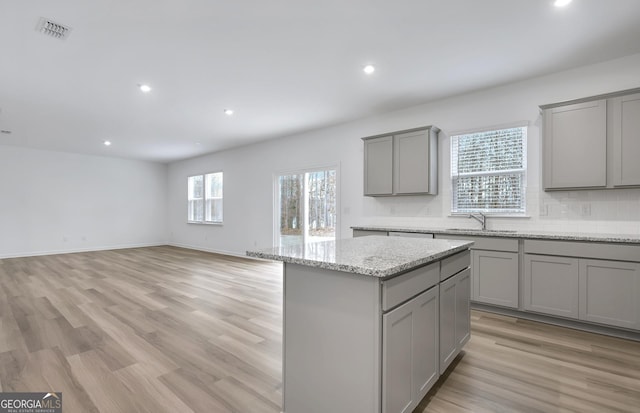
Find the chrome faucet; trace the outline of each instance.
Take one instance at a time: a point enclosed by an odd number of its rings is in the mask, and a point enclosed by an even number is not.
[[[482,230],[486,230],[486,220],[487,216],[480,212],[477,214],[470,214],[468,218],[472,218],[481,223],[482,225]]]

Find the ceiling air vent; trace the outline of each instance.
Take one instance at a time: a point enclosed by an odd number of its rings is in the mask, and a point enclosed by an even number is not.
[[[53,22],[52,20],[44,18],[40,18],[37,28],[37,30],[43,34],[54,38],[63,40],[68,37],[72,29],[59,23]]]

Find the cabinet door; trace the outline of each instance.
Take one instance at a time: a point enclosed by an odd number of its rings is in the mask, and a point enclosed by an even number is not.
[[[472,298],[474,301],[513,308],[518,308],[518,275],[519,271],[518,260],[518,253],[514,252],[505,252],[476,250],[472,250],[472,263],[473,293]]]
[[[383,413],[390,413],[411,412],[417,405],[420,400],[438,379],[438,332],[439,288],[436,286],[388,313],[383,315],[382,394]]]
[[[393,183],[392,179],[393,169],[393,136],[383,136],[385,137],[373,138],[364,140],[364,195],[391,195],[393,191]]]
[[[415,299],[414,320],[414,337],[412,350],[414,354],[413,377],[413,386],[416,395],[415,400],[417,405],[439,378],[439,286],[436,286]]]
[[[464,345],[470,340],[470,301],[471,279],[471,269],[467,269],[456,275],[456,288],[456,340],[458,349],[461,350]]]
[[[459,353],[470,337],[470,269],[467,269],[440,283],[440,348],[439,371],[441,375],[443,373]]]
[[[430,160],[429,130],[424,130],[420,131],[394,135],[394,194],[430,193],[429,182],[429,158]]]
[[[544,183],[545,189],[600,187],[606,187],[606,156],[607,152],[606,135],[606,99],[583,103],[563,106],[544,110],[543,116],[544,126]]]
[[[579,295],[580,299],[579,310],[580,319],[620,327],[634,329],[640,329],[640,264],[635,263],[599,260],[593,260],[581,259],[579,264],[580,268],[579,283]]]
[[[612,120],[613,134],[613,182],[614,186],[635,186],[640,185],[640,162],[637,161],[640,156],[640,94],[635,94],[616,98],[611,100],[613,116]]]
[[[525,310],[571,318],[578,318],[578,291],[579,275],[578,259],[563,257],[525,254],[524,277],[524,301],[523,305]]]

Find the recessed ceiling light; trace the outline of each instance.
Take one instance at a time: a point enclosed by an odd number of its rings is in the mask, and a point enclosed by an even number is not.
[[[225,115],[230,116],[234,114],[234,111],[231,109],[225,109],[224,112]]]
[[[375,72],[375,67],[372,65],[366,65],[363,69],[364,73],[369,74],[371,74]]]
[[[102,143],[106,146],[111,146],[112,142],[108,140],[106,140]]]
[[[139,84],[139,89],[144,93],[149,93],[152,89],[149,85],[145,84]]]
[[[571,3],[573,1],[571,0],[555,0],[554,5],[556,7],[564,7]]]

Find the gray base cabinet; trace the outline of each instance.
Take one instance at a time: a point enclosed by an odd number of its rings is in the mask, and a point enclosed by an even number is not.
[[[635,263],[599,260],[591,260],[581,259],[579,265],[579,318],[582,320],[626,328],[640,330],[640,263]]]
[[[469,251],[464,251],[389,279],[384,279],[288,263],[284,263],[283,344],[283,411],[287,413],[342,413],[363,412],[392,413],[411,413],[439,378],[441,372],[440,331],[452,331],[455,350],[449,353],[451,359],[456,357],[469,336]],[[447,292],[445,296],[447,319],[440,318],[441,304],[440,285],[444,285]],[[443,326],[445,322],[453,322],[455,326]]]
[[[640,246],[632,245],[614,245],[587,243],[526,240],[525,244],[524,289],[524,310],[531,311],[633,330],[640,330],[640,262]],[[580,258],[588,255],[595,259]]]
[[[513,308],[518,308],[518,286],[519,258],[517,252],[508,252],[477,250],[472,250],[473,291],[472,296],[473,301]]]
[[[439,287],[436,286],[388,313],[383,316],[383,352],[382,361],[383,365],[382,394],[383,413],[393,413],[398,412],[409,413],[413,410],[439,377],[438,361],[439,329]]]
[[[578,291],[579,275],[578,259],[574,258],[525,254],[524,262],[524,271],[523,306],[525,310],[570,318],[578,319],[579,311]]]
[[[470,338],[470,302],[469,302],[471,283],[471,274],[470,269],[467,269],[440,283],[440,317],[441,321],[440,334],[440,355],[439,370],[441,375],[444,372],[459,353],[463,347]]]

